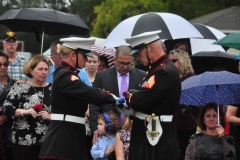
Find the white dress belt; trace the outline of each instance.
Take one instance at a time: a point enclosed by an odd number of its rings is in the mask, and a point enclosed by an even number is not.
[[[159,116],[160,120],[159,118],[160,122],[172,122],[172,119],[173,115],[163,115]],[[135,114],[135,118],[136,117],[140,119],[145,120],[146,117],[150,115],[147,115],[147,114],[140,112],[136,112]]]
[[[51,116],[51,120],[65,121],[70,122],[82,124],[85,124],[85,118],[81,117],[74,116],[70,115],[58,114],[53,114],[52,112]],[[65,120],[64,118],[65,115]]]

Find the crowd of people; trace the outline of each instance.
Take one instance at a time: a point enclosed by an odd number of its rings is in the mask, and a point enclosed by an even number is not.
[[[167,52],[164,44],[158,35],[160,31],[147,32],[124,39],[130,46],[123,45],[116,48],[116,54],[114,58],[114,66],[109,69],[107,58],[94,51],[90,50],[96,39],[91,38],[64,38],[53,42],[50,47],[51,61],[46,60],[43,55],[36,55],[27,60],[17,54],[17,38],[14,32],[9,31],[4,36],[3,44],[5,51],[0,51],[0,160],[116,160],[201,160],[211,159],[222,160],[239,160],[240,138],[240,111],[237,106],[228,106],[225,116],[222,109],[218,109],[217,103],[209,103],[202,106],[193,106],[179,105],[181,90],[181,82],[195,75],[188,52],[187,44],[183,42],[176,44],[172,50]],[[229,135],[224,134],[225,122],[231,123]],[[197,134],[197,126],[202,130]],[[136,60],[140,64],[133,66]]]

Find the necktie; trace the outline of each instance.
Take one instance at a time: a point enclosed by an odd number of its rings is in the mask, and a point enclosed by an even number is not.
[[[124,97],[123,95],[123,91],[124,92],[128,90],[127,80],[126,79],[127,75],[120,75],[122,76],[121,87],[120,93],[120,97]],[[120,116],[120,126],[123,127],[124,123],[124,114],[121,113]]]

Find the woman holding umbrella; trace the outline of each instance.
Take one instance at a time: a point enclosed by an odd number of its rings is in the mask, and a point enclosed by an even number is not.
[[[185,151],[189,141],[190,136],[195,133],[196,133],[196,126],[197,128],[196,120],[198,115],[199,109],[196,107],[191,106],[179,105],[178,109],[177,110],[173,116],[173,122],[177,129],[178,139],[179,139],[180,153],[178,160],[184,160],[185,155]],[[195,75],[191,63],[188,53],[183,50],[176,49],[171,51],[170,50],[169,58],[171,59],[178,70],[181,82],[182,82],[188,78]]]
[[[224,131],[225,123],[223,113],[221,109],[219,111],[219,123],[218,120],[218,111],[217,107],[218,107],[216,103],[209,103],[203,106],[202,107],[201,112],[198,120],[198,124],[203,132],[192,135],[189,141],[189,144],[187,148],[186,153],[185,160],[206,160],[204,159],[213,160],[235,160],[236,150],[235,152],[234,142],[232,136],[226,135],[224,135]]]

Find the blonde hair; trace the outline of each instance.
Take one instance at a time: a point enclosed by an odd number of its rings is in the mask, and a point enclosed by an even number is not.
[[[57,54],[61,54],[64,56],[62,57],[67,57],[69,53],[74,52],[76,51],[73,49],[71,49],[60,44],[57,44]]]
[[[41,62],[45,62],[49,68],[49,66],[48,62],[43,55],[36,55],[34,56],[27,61],[23,67],[23,72],[27,77],[31,78],[33,77],[30,71],[32,68],[32,70]]]
[[[193,66],[192,68],[191,60],[187,52],[183,51],[184,50],[175,49],[171,51],[170,50],[170,54],[173,54],[180,64],[180,68],[179,69],[183,76],[184,77],[188,75],[190,73],[194,73]]]
[[[124,124],[122,128],[122,130],[131,130],[132,122],[129,116],[127,115],[125,115],[124,120]]]
[[[109,113],[105,113],[109,116],[111,122],[114,126],[115,128],[115,132],[112,134],[115,134],[119,131],[120,127],[119,120],[118,116],[111,111]],[[100,116],[99,114],[98,120],[102,120],[106,123],[107,123],[106,120],[102,114]]]

